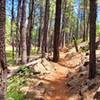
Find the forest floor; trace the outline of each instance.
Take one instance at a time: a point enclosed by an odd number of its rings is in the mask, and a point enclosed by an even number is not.
[[[93,100],[94,96],[97,92],[100,86],[100,57],[99,55],[97,59],[97,65],[98,73],[96,78],[92,80],[89,80],[88,77],[88,63],[87,65],[83,65],[88,62],[88,54],[86,57],[85,53],[76,53],[74,49],[68,50],[69,49],[64,49],[60,51],[60,59],[58,63],[55,63],[44,58],[43,57],[43,61],[39,62],[39,63],[33,66],[31,66],[31,69],[33,72],[34,70],[36,75],[35,76],[29,75],[26,83],[28,84],[20,88],[20,91],[24,93],[24,99],[22,100]],[[100,54],[100,50],[98,50],[97,52],[97,56],[98,55]],[[99,100],[100,98],[98,99]]]

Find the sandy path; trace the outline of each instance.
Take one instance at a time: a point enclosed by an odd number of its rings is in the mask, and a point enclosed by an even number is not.
[[[49,75],[48,75],[44,78],[44,82],[48,82],[46,83],[50,86],[49,87],[53,89],[50,93],[48,91],[47,94],[45,96],[45,100],[68,100],[66,93],[65,83],[66,81],[66,77],[65,79],[67,72],[68,74],[68,69],[67,68],[60,65],[56,63],[57,64],[53,63],[54,67],[55,65],[56,71],[57,72],[54,72]]]

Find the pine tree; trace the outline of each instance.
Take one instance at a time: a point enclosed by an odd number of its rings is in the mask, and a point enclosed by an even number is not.
[[[89,44],[90,48],[90,55],[89,60],[90,58],[89,67],[89,77],[90,79],[95,78],[96,74],[96,49],[95,51],[96,45],[95,46],[96,36],[96,23],[97,11],[97,7],[96,0],[90,0],[90,46]]]
[[[54,40],[53,49],[54,47],[53,56],[53,61],[56,62],[59,60],[59,41],[60,29],[61,15],[61,8],[62,0],[56,0],[56,11],[55,24],[54,36]]]
[[[2,76],[1,74],[2,78],[0,78],[2,83],[0,88],[2,88],[2,95],[1,93],[0,97],[1,95],[0,100],[6,100],[6,83],[7,79],[6,81],[7,76],[7,72],[6,61],[5,46],[5,20],[6,16],[5,11],[5,0],[0,0],[0,67],[2,71]]]

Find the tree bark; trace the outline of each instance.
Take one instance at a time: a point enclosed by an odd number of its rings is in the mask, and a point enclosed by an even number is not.
[[[34,20],[33,16],[35,15],[33,15],[34,11],[34,0],[30,0],[29,7],[29,15],[28,22],[27,31],[28,29],[26,40],[27,38],[27,61],[29,61],[29,58],[31,50],[32,38],[32,33]]]
[[[67,33],[66,34],[65,29],[67,26],[67,20],[66,11],[67,7],[66,9],[67,3],[67,1],[65,0],[63,0],[63,5],[64,5],[62,13],[63,14],[62,21],[62,26],[61,39],[61,47],[64,48],[66,44],[64,43],[66,42],[65,37]]]
[[[20,50],[20,25],[21,11],[21,0],[18,0],[18,6],[17,19],[17,23],[16,28],[17,26],[16,31],[16,64],[19,64],[20,52],[19,54]]]
[[[42,56],[45,57],[45,53],[49,52],[48,51],[48,46],[47,48],[48,44],[47,46],[48,42],[48,32],[49,18],[49,13],[50,1],[48,0],[46,0],[45,9],[44,21],[43,34],[42,47]]]
[[[44,1],[39,2],[41,3],[40,6],[40,24],[38,38],[38,52],[42,52],[42,44],[43,36],[43,32],[44,20],[44,14],[45,10],[44,5]]]
[[[83,38],[83,42],[86,41],[86,0],[84,0],[84,29]]]
[[[59,44],[60,46],[59,41],[60,29],[61,15],[61,8],[62,0],[56,0],[56,11],[55,24],[54,36],[54,40],[53,49],[54,47],[53,54],[53,61],[56,62],[59,60]]]
[[[11,23],[11,38],[10,36],[11,40],[12,50],[12,59],[14,59],[14,0],[12,0],[12,5],[11,16],[12,14]]]
[[[5,22],[6,18],[5,5],[5,0],[0,0],[0,67],[2,71],[1,77],[2,76],[0,79],[1,81],[1,85],[0,90],[2,90],[2,94],[0,95],[0,99],[2,100],[6,100],[6,96],[7,82],[7,73],[6,60],[5,44]]]
[[[80,3],[78,7],[78,8],[77,21],[77,27],[75,35],[75,38],[78,39],[79,35],[79,30],[80,26],[79,28],[80,22]]]
[[[23,64],[27,63],[27,52],[26,39],[26,29],[25,31],[26,27],[26,0],[23,0],[22,5],[22,13],[21,17],[22,15],[21,19],[20,30],[20,39],[21,49],[20,47],[21,51],[21,56],[22,62]]]
[[[95,78],[96,74],[96,52],[95,47],[96,47],[95,43],[96,39],[96,23],[97,11],[97,7],[96,0],[90,0],[90,45],[89,43],[90,52],[89,61],[90,59],[89,64],[89,79],[91,79]]]

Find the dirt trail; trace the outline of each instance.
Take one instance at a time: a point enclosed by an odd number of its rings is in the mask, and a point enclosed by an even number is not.
[[[68,98],[66,94],[66,87],[65,86],[66,78],[65,78],[68,71],[69,70],[65,67],[60,66],[62,65],[57,64],[53,64],[56,68],[56,72],[49,74],[51,75],[46,76],[46,78],[44,78],[44,80],[46,83],[47,81],[50,88],[51,86],[52,90],[49,94],[49,90],[45,96],[45,100],[67,100]]]
[[[47,90],[47,92],[44,97],[45,99],[46,100],[70,100],[70,97],[67,97],[70,95],[68,89],[66,87],[66,83],[67,79],[66,75],[67,76],[70,70],[73,71],[75,70],[71,68],[71,69],[67,67],[69,65],[66,65],[66,64],[67,60],[66,60],[67,59],[70,57],[67,56],[67,58],[66,56],[66,53],[60,52],[60,61],[57,63],[55,63],[51,62],[51,64],[55,67],[56,71],[51,73],[51,74],[46,75],[42,80],[43,82],[44,80],[44,84],[45,82],[48,86],[49,87]],[[78,57],[80,60],[81,58],[80,57],[80,53]],[[72,59],[72,62],[70,62],[75,64],[75,62],[74,63]],[[49,91],[49,88],[50,88],[51,88],[51,91]],[[72,99],[75,100],[79,100],[77,99]],[[76,60],[77,58],[75,54]],[[75,61],[75,57],[74,60]],[[63,65],[64,63],[65,65]],[[66,58],[65,59],[65,56]],[[77,64],[77,61],[76,62]]]
[[[75,70],[71,68],[72,69],[68,68],[68,64],[71,63],[72,63],[77,64],[77,60],[76,63],[75,63],[75,59],[79,58],[80,60],[80,53],[79,56],[75,56],[79,54],[74,55],[72,55],[76,57],[75,58],[69,57],[70,53],[66,58],[66,53],[61,52],[60,55],[60,59],[58,63],[49,62],[51,63],[51,66],[47,66],[49,67],[53,66],[55,69],[55,71],[54,71],[49,74],[42,75],[42,77],[40,74],[39,81],[43,83],[45,88],[45,94],[44,92],[42,96],[45,98],[43,100],[79,100],[77,99],[69,99],[70,94],[68,88],[66,86],[66,81],[68,80],[67,78],[69,77],[66,77],[70,71],[71,72]],[[29,98],[31,99],[26,99],[29,100],[33,100],[33,99],[28,96],[28,98]],[[66,59],[70,59],[68,61]],[[73,62],[67,62],[70,61],[71,61]],[[37,100],[41,100],[42,99],[39,99]]]

